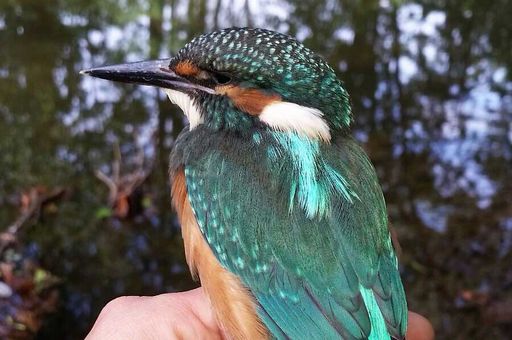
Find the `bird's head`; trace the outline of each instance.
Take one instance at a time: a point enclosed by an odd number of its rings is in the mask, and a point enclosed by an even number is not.
[[[89,75],[110,80],[156,86],[164,89],[171,100],[181,108],[190,121],[190,130],[202,123],[215,130],[228,130],[239,133],[257,129],[287,131],[329,142],[333,135],[347,130],[351,121],[351,114],[348,94],[332,69],[323,59],[296,40],[286,35],[263,29],[241,28],[229,28],[196,37],[181,49],[174,58],[103,67],[82,71]]]

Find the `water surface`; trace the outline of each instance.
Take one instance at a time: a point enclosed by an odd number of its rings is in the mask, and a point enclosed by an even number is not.
[[[59,309],[43,323],[38,339],[82,338],[104,304],[115,296],[130,294],[154,294],[194,287],[185,265],[179,227],[170,207],[167,167],[170,148],[184,123],[181,113],[156,89],[114,84],[77,75],[79,70],[90,66],[170,56],[196,34],[234,25],[267,27],[295,36],[330,61],[351,94],[355,118],[353,134],[363,144],[376,167],[388,202],[389,214],[403,248],[402,273],[411,308],[427,316],[434,324],[440,339],[503,339],[512,334],[512,319],[495,310],[498,302],[512,303],[512,64],[512,2],[504,0],[486,1],[323,1],[133,0],[7,1],[0,4],[0,229],[10,224],[19,214],[19,195],[33,187],[67,188],[67,196],[42,212],[40,218],[21,232],[24,254],[61,279]],[[98,169],[110,177],[117,149],[121,157],[121,175],[143,169],[151,172],[132,197],[126,218],[116,218],[108,203],[108,187],[94,175]]]

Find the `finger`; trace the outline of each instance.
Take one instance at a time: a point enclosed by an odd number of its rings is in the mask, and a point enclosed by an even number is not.
[[[151,297],[143,297],[127,296],[114,299],[104,307],[95,323],[86,340],[128,340],[179,339],[221,339],[222,335],[208,301],[204,295],[201,288],[187,292],[163,294]]]
[[[184,301],[189,309],[204,325],[206,327],[213,331],[218,332],[219,330],[219,325],[210,303],[202,287],[185,292],[174,294],[178,298],[184,300]]]
[[[222,339],[223,337],[212,308],[202,288],[198,288],[193,290],[184,292],[164,294],[152,297],[154,303],[160,306],[158,309],[165,311],[176,311],[176,306],[181,306],[181,313],[173,313],[173,330],[175,334],[180,335],[178,338],[183,339]]]
[[[408,312],[408,328],[406,334],[406,340],[434,340],[435,336],[434,330],[430,322],[424,317],[418,314],[413,312]]]
[[[140,325],[135,322],[141,310],[140,306],[145,304],[146,297],[124,296],[115,299],[111,301],[103,308],[89,333],[86,338],[86,340],[101,340],[105,339],[118,340],[124,339],[129,340],[141,336],[140,332],[145,330],[139,328]]]

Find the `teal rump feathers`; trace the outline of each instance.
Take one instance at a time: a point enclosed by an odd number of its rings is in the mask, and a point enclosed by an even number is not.
[[[403,338],[407,323],[407,310],[405,297],[397,267],[397,260],[390,240],[385,203],[374,169],[361,148],[349,136],[339,136],[329,144],[305,138],[293,133],[269,131],[254,129],[247,135],[225,131],[214,131],[205,126],[200,126],[191,131],[183,131],[177,141],[172,156],[173,167],[184,165],[189,198],[200,228],[207,242],[222,265],[238,276],[254,295],[259,305],[259,315],[274,337],[280,339],[378,339]]]

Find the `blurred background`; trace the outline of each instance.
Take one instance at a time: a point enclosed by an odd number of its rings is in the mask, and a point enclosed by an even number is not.
[[[78,75],[82,68],[172,55],[196,34],[234,25],[264,27],[291,34],[328,59],[351,94],[355,115],[353,133],[368,152],[377,169],[384,190],[391,219],[402,247],[402,275],[411,308],[432,320],[439,339],[512,339],[512,19],[512,1],[430,0],[412,2],[396,0],[313,0],[121,0],[0,0],[0,338],[79,339],[85,335],[104,304],[116,296],[156,294],[195,287],[185,264],[179,227],[170,206],[167,166],[172,143],[184,124],[181,113],[156,89],[109,83]]]

